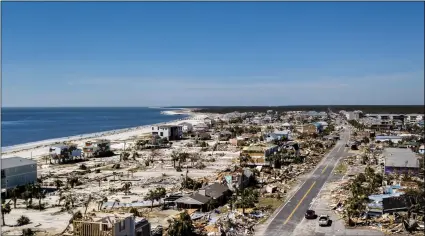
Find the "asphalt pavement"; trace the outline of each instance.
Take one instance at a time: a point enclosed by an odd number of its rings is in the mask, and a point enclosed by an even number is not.
[[[349,139],[349,130],[344,130],[341,134],[341,140],[339,140],[335,146],[324,158],[312,173],[283,207],[279,209],[279,212],[273,216],[270,223],[265,231],[264,235],[271,236],[276,236],[291,235],[295,228],[301,221],[309,207],[311,202],[317,195],[324,184],[327,180],[339,159],[347,154],[345,150],[345,145]]]

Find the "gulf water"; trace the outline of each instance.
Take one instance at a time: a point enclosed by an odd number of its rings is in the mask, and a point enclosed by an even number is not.
[[[103,107],[101,108],[2,108],[1,135],[1,146],[6,147],[21,144],[49,139],[59,138],[106,131],[133,127],[171,121],[185,116],[180,116],[164,115],[159,113],[165,109],[151,108],[107,108]]]

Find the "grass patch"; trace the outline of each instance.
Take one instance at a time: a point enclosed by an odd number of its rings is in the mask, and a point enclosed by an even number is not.
[[[335,173],[343,174],[347,172],[347,164],[343,163],[339,163],[337,167],[335,169]]]
[[[272,206],[270,207],[274,210],[281,206],[283,202],[284,199],[270,198],[265,197],[261,197],[259,198],[258,207],[263,207]]]

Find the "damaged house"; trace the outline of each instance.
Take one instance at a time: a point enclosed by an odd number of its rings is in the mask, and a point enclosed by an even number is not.
[[[269,166],[270,164],[267,160],[266,162],[266,157],[270,156],[279,150],[277,145],[269,144],[255,144],[257,145],[247,146],[249,147],[244,147],[240,154],[242,160],[240,161],[243,162],[249,166]]]
[[[211,207],[215,207],[219,205],[224,204],[227,200],[227,199],[231,194],[231,192],[227,186],[219,183],[215,183],[200,189],[196,192],[190,195],[181,197],[175,201],[178,209],[199,209],[204,212],[210,210]]]
[[[160,126],[152,126],[152,135],[156,135],[162,138],[165,138],[169,140],[177,140],[181,139],[183,134],[182,127],[183,126],[175,125],[162,125]]]
[[[111,214],[101,217],[93,217],[88,220],[73,220],[73,235],[76,236],[149,236],[151,229],[150,224],[145,218],[138,219],[128,212],[124,214]]]

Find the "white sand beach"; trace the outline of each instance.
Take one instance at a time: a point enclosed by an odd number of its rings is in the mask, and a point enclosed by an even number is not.
[[[111,146],[114,148],[118,148],[124,144],[124,140],[130,139],[135,136],[150,133],[152,125],[162,125],[166,124],[175,125],[184,121],[192,124],[196,124],[202,121],[207,115],[199,113],[194,113],[189,109],[181,110],[167,110],[162,112],[168,115],[189,115],[189,117],[178,119],[168,122],[154,124],[135,127],[89,134],[45,140],[17,145],[6,147],[2,147],[2,153],[1,158],[4,158],[16,156],[27,158],[37,159],[37,158],[48,154],[49,146],[67,141],[70,141],[78,145],[83,145],[86,141],[97,138],[103,138],[111,140],[114,144]]]

